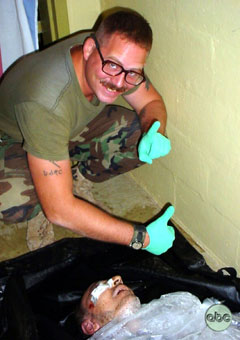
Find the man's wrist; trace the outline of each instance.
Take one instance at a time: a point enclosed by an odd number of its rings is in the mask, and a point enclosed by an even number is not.
[[[146,239],[147,233],[146,226],[143,224],[133,224],[133,228],[134,230],[132,238],[130,243],[129,246],[136,250],[142,249],[146,243]]]
[[[147,247],[150,243],[150,238],[148,233],[146,229],[145,241],[144,239],[143,249]]]

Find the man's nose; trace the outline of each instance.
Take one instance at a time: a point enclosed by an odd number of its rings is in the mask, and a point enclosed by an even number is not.
[[[115,86],[117,86],[119,88],[123,86],[125,79],[125,73],[123,72],[118,75],[114,77],[114,82]]]
[[[123,282],[122,278],[120,277],[122,276],[117,275],[113,277],[112,278],[114,287],[115,286],[119,284],[122,284]]]

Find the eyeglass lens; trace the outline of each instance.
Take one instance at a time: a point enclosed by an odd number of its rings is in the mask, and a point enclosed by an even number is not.
[[[131,70],[129,71],[124,70],[123,67],[110,61],[105,61],[102,69],[103,71],[104,72],[109,75],[116,76],[123,72],[125,72],[125,79],[129,84],[136,85],[140,84],[143,80],[144,79],[143,75],[140,74]]]

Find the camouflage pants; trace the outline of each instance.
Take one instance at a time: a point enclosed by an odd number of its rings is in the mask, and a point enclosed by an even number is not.
[[[138,158],[136,145],[137,146],[141,133],[139,118],[135,112],[119,106],[107,106],[101,113],[86,126],[79,136],[69,143],[69,150],[70,158],[74,165],[78,167],[83,176],[93,182],[101,182],[140,166],[142,163]],[[27,156],[20,143],[5,135],[0,144],[0,219],[6,223],[16,223],[30,220],[38,214],[41,208],[32,180],[27,161]]]

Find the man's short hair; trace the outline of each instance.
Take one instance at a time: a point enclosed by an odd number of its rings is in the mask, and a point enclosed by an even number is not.
[[[138,13],[134,11],[129,9],[120,10],[109,15],[102,21],[96,32],[96,35],[101,44],[103,43],[105,38],[114,33],[119,33],[131,41],[139,45],[149,51],[152,45],[152,30],[149,24],[143,16]]]

